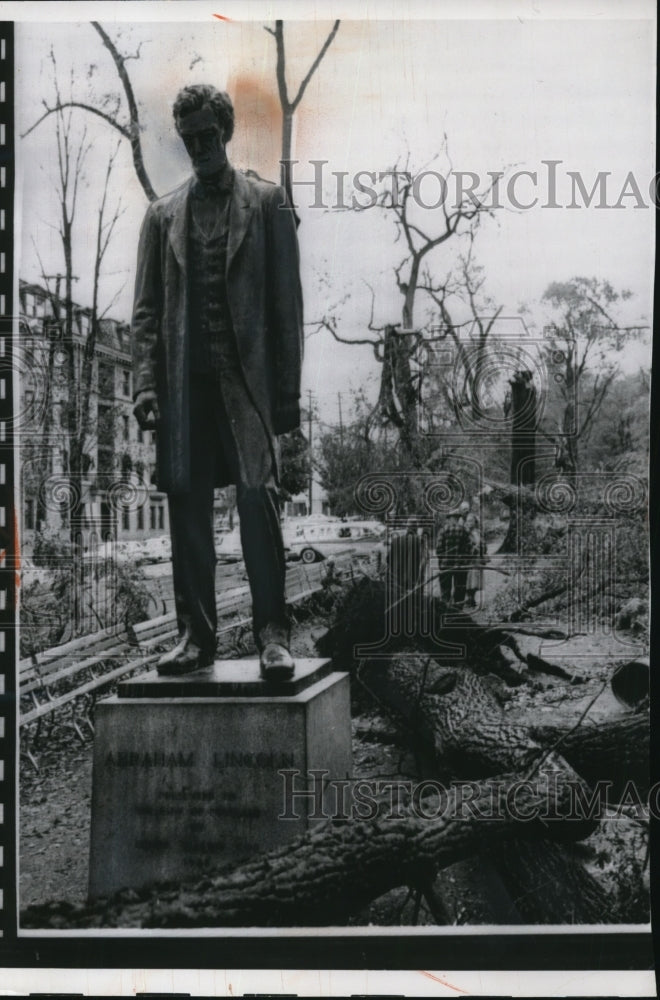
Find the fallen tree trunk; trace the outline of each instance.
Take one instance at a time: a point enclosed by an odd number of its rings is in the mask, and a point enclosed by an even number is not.
[[[320,926],[345,923],[350,915],[385,892],[400,885],[430,886],[437,871],[472,854],[488,841],[509,836],[539,836],[530,823],[520,822],[511,809],[511,797],[515,794],[518,811],[559,813],[567,808],[566,792],[560,785],[549,791],[544,782],[531,782],[521,789],[516,775],[496,780],[458,784],[445,789],[430,788],[434,801],[412,798],[398,809],[382,798],[377,818],[331,821],[287,845],[229,871],[209,875],[194,885],[160,885],[138,891],[128,890],[85,906],[60,902],[27,908],[21,916],[21,928],[142,927],[146,928],[222,926]]]
[[[386,662],[370,660],[361,664],[358,677],[383,705],[395,710],[428,747],[435,751],[438,772],[479,777],[503,771],[516,771],[521,779],[538,774],[544,776],[550,788],[555,781],[569,795],[570,805],[565,813],[530,817],[530,825],[539,822],[538,837],[521,853],[504,845],[491,856],[518,910],[528,922],[598,922],[618,920],[616,905],[595,879],[559,842],[583,839],[594,830],[608,803],[616,800],[628,780],[636,780],[642,792],[648,785],[647,732],[648,720],[639,714],[590,727],[562,722],[533,726],[510,723],[484,680],[468,670],[449,670],[427,658],[400,658]],[[608,785],[594,793],[585,780],[607,780]],[[541,890],[553,878],[555,889],[549,894]],[[508,807],[518,810],[514,797]]]
[[[540,847],[515,837],[505,843],[488,845],[487,851],[524,923],[574,924],[619,922],[620,916],[612,906],[608,894],[585,869],[580,859],[573,856],[565,846],[547,841]]]
[[[428,653],[438,660],[446,660],[450,667],[459,661],[469,663],[473,669],[497,673],[508,683],[517,675],[524,676],[523,663],[536,671],[572,680],[571,674],[555,664],[550,664],[538,656],[529,663],[525,653],[520,652],[517,636],[522,630],[513,624],[511,630],[482,623],[466,612],[449,606],[440,599],[419,591],[415,591],[416,613],[412,621],[431,623],[432,629],[416,629],[413,634],[395,634],[387,604],[390,599],[383,580],[364,577],[350,586],[335,609],[335,623],[316,643],[321,655],[330,657],[339,669],[353,670],[355,650],[378,646],[378,655],[390,657],[402,651],[416,650]],[[548,638],[563,638],[564,634],[545,630],[538,635]],[[516,668],[513,656],[522,662]]]
[[[390,656],[403,649],[415,649],[429,653],[438,659],[444,658],[456,662],[457,658],[477,663],[487,658],[497,657],[498,646],[508,639],[508,632],[482,624],[466,612],[450,606],[440,599],[416,590],[411,596],[415,603],[415,613],[411,617],[416,627],[412,634],[395,630],[395,621],[387,604],[397,599],[388,593],[384,580],[363,577],[350,586],[338,603],[334,611],[335,622],[316,643],[320,655],[331,657],[337,668],[352,670],[355,648],[378,645],[379,655]],[[423,631],[417,627],[422,621],[432,626]],[[396,621],[408,617],[400,614]],[[464,656],[456,654],[462,648]]]
[[[543,759],[542,770],[551,770],[574,784],[578,794],[587,795],[588,783],[607,781],[612,784],[607,799],[612,802],[629,781],[633,781],[643,797],[649,786],[648,717],[646,713],[636,713],[601,722],[596,726],[585,723],[575,728],[571,720],[526,724],[509,721],[484,679],[467,670],[452,670],[434,663],[430,658],[411,657],[382,661],[364,661],[357,676],[380,703],[396,712],[427,746],[434,750],[439,772],[455,778],[464,777],[481,778],[501,773],[518,772],[522,778]]]
[[[630,782],[643,800],[649,792],[650,779],[648,745],[649,733],[649,717],[647,712],[630,714],[593,725],[584,725],[572,732],[568,724],[559,722],[531,724],[528,728],[529,735],[538,743],[544,746],[553,746],[560,740],[558,749],[575,770],[591,785],[601,782],[608,783],[607,800],[616,802]]]

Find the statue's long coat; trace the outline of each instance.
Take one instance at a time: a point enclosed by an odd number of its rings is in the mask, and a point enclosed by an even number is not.
[[[251,179],[236,171],[230,205],[226,281],[230,312],[248,392],[273,441],[278,407],[299,397],[303,338],[302,300],[297,239],[293,212],[286,205],[282,187]],[[187,264],[190,189],[195,181],[193,177],[176,190],[149,205],[140,234],[132,327],[134,371],[134,399],[141,390],[156,389],[161,416],[157,432],[158,488],[169,493],[186,492],[190,476],[188,283]],[[219,467],[217,486],[228,484],[226,471]],[[240,427],[241,412],[230,414]]]

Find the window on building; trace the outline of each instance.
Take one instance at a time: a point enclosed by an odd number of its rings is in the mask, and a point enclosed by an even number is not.
[[[100,397],[108,399],[113,399],[115,395],[114,382],[114,366],[112,362],[100,358],[98,364],[98,393]]]
[[[137,435],[137,439],[138,443],[143,443],[143,432],[141,428],[138,428]]]
[[[125,507],[122,511],[122,529],[126,531],[130,530],[130,511],[128,507]]]
[[[156,432],[152,430],[151,433],[151,443],[154,444],[156,443]]]
[[[140,506],[137,510],[137,530],[144,530],[144,507]]]
[[[156,505],[151,504],[150,509],[150,527],[151,531],[156,530],[156,521],[157,509]]]
[[[158,508],[158,530],[164,530],[164,507],[161,503]]]
[[[130,370],[124,369],[122,371],[122,395],[125,397],[130,398],[131,394],[131,375]]]
[[[128,415],[124,414],[122,418],[123,442],[128,442],[130,439],[130,424]]]

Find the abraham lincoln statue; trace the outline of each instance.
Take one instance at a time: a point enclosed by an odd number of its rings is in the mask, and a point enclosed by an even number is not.
[[[243,554],[252,595],[254,631],[263,675],[267,680],[289,679],[294,672],[285,599],[285,560],[280,521],[276,436],[298,428],[303,331],[301,290],[295,218],[281,187],[243,175],[230,166],[225,151],[234,129],[234,111],[229,95],[205,84],[183,88],[172,105],[175,125],[189,155],[194,175],[176,190],[149,205],[140,233],[132,330],[134,365],[134,413],[142,430],[157,430],[157,486],[168,494],[174,587],[180,641],[158,663],[159,674],[182,675],[213,663],[216,645],[215,556],[213,530],[213,489],[235,483]]]

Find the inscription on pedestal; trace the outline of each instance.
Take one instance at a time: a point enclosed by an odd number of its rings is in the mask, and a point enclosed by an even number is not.
[[[124,887],[137,887],[158,881],[201,876],[212,868],[283,844],[308,828],[315,801],[304,802],[299,819],[279,819],[285,812],[285,782],[279,771],[297,769],[303,774],[312,767],[326,769],[332,779],[351,776],[350,717],[348,676],[325,671],[320,680],[292,697],[171,698],[112,698],[98,705],[95,744],[90,871],[90,896],[100,896]]]
[[[118,749],[107,753],[104,763],[107,768],[126,769],[186,769],[186,773],[175,781],[166,775],[153,788],[151,800],[134,803],[133,811],[135,827],[139,832],[132,843],[136,849],[150,852],[172,847],[194,860],[194,868],[207,861],[206,855],[229,851],[233,855],[243,852],[247,854],[259,849],[259,841],[247,839],[243,831],[245,821],[272,820],[272,810],[277,794],[282,795],[284,785],[279,773],[280,769],[297,767],[294,753],[287,752],[222,750],[213,752],[208,758],[194,753]],[[263,804],[245,802],[245,794],[250,790],[240,769],[267,771],[263,778],[264,788],[272,793]],[[212,780],[219,772],[233,785],[240,785],[242,793],[223,787],[225,781],[192,788],[188,783],[195,775],[195,767],[199,773],[211,772]],[[240,826],[221,837],[217,836],[217,821],[239,820]],[[167,840],[161,833],[163,827],[172,827],[172,820],[176,821],[177,830]],[[278,804],[278,816],[284,808]]]

